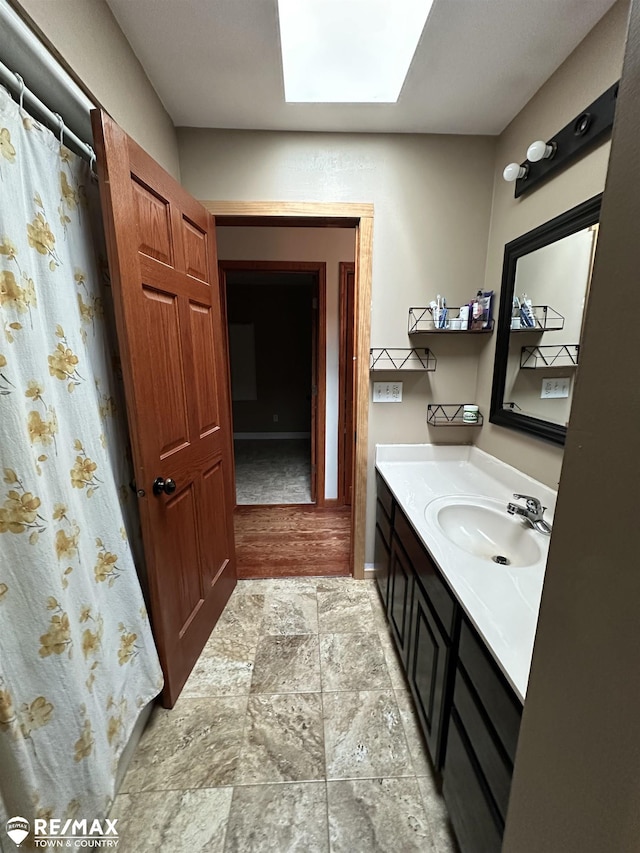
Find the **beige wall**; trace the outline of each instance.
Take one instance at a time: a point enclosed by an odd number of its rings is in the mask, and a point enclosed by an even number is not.
[[[175,178],[179,179],[179,162],[175,130],[172,122],[111,12],[105,0],[20,0],[21,6],[97,100],[130,135]]]
[[[404,381],[402,405],[369,404],[369,474],[373,468],[376,442],[476,442],[481,448],[556,488],[562,463],[562,449],[488,423],[496,336],[409,339],[406,332],[408,306],[423,306],[441,292],[453,306],[469,299],[480,286],[499,293],[504,243],[603,190],[608,156],[608,142],[529,195],[517,201],[500,175],[506,162],[524,159],[528,145],[534,138],[549,138],[620,76],[628,0],[620,0],[498,139],[447,136],[319,134],[178,129],[182,184],[198,198],[224,200],[275,200],[373,202],[375,208],[371,334],[371,347],[430,346],[439,360],[436,373],[392,375]],[[436,428],[426,427],[426,404],[430,402],[477,402],[486,418],[482,429]],[[375,478],[368,476],[366,563],[372,561]],[[392,374],[375,374],[371,380],[391,378]]]
[[[256,227],[217,227],[218,257],[224,260],[299,261],[326,262],[326,381],[325,498],[337,498],[337,457],[339,326],[339,262],[344,261],[353,261],[355,250],[355,233],[353,229]]]
[[[627,0],[620,0],[533,98],[499,138],[495,158],[495,181],[485,283],[485,288],[499,292],[505,243],[602,191],[604,187],[610,143],[603,144],[537,189],[517,200],[513,196],[513,185],[502,180],[502,170],[507,163],[524,161],[529,144],[536,139],[548,139],[619,78],[621,72],[628,6]],[[559,480],[563,454],[562,449],[486,422],[476,441],[479,447],[554,488]],[[483,352],[478,372],[478,402],[482,409],[489,412],[495,344],[495,336]]]
[[[374,203],[374,232],[371,347],[409,347],[407,332],[408,307],[426,305],[438,293],[446,294],[450,305],[469,298],[483,285],[492,187],[495,140],[481,137],[334,134],[225,131],[178,128],[182,182],[188,191],[201,199],[363,202]],[[484,343],[464,337],[443,341],[441,337],[422,337],[421,346],[432,346],[439,360],[436,374],[403,374],[403,404],[370,404],[369,465],[373,472],[375,442],[472,441],[473,429],[426,429],[426,402],[470,402],[476,391],[478,353]],[[367,562],[372,562],[375,482],[368,476]],[[372,374],[372,378],[388,378],[390,374]]]

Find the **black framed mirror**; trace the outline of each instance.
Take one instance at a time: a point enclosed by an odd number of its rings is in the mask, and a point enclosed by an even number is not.
[[[599,194],[505,245],[490,415],[490,422],[561,445],[565,442],[571,399],[579,355],[584,309],[588,296],[602,198]]]

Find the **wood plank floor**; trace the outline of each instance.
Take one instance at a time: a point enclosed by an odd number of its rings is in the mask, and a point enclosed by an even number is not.
[[[271,506],[238,506],[234,514],[238,578],[300,577],[307,576],[349,576],[350,535],[351,511],[349,507],[331,508],[319,508],[312,505],[275,505]]]

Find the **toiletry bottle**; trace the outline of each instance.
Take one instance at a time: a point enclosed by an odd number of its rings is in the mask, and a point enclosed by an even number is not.
[[[492,317],[493,290],[483,292],[480,301],[482,309],[482,328],[485,329],[491,327]]]
[[[431,300],[429,307],[431,313],[433,325],[434,328],[437,328],[438,317],[437,312],[437,304],[435,300]]]
[[[523,327],[531,328],[535,325],[535,321],[533,313],[532,303],[525,293],[520,301],[520,311],[521,323]]]
[[[511,321],[511,330],[517,330],[521,328],[520,306],[520,302],[517,296],[514,295],[513,302]]]
[[[483,311],[481,301],[483,291],[479,290],[476,297],[472,301],[470,306],[471,312],[471,330],[477,330],[482,329],[483,321]]]
[[[468,330],[469,326],[469,319],[470,309],[468,304],[460,307],[459,315],[460,319],[460,330]]]

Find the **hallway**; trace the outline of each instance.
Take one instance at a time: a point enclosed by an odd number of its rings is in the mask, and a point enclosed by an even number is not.
[[[448,826],[446,809],[434,782],[402,671],[395,655],[374,582],[339,578],[301,578],[297,579],[240,581],[173,711],[155,709],[110,816],[119,818],[120,850],[129,853],[160,850],[183,853],[372,853],[401,850],[405,853],[454,853],[456,848]]]
[[[297,504],[311,503],[311,454],[310,439],[245,439],[234,441],[235,474],[236,480],[236,501],[238,505]]]

